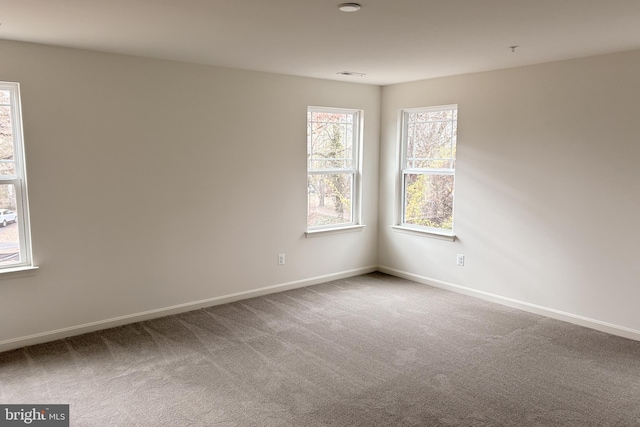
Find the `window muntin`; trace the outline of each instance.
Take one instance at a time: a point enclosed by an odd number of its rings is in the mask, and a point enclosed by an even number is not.
[[[30,238],[26,177],[24,161],[24,152],[19,87],[18,83],[0,82],[0,212],[0,272],[5,269],[32,265]]]
[[[453,210],[457,132],[457,105],[443,106],[406,110],[402,112],[402,149],[401,180],[402,190],[401,225],[440,232],[453,232]]]
[[[358,211],[357,206],[358,158],[361,113],[356,110],[336,109],[309,107],[307,113],[307,170],[308,174],[307,193],[307,229],[332,228],[357,224]]]

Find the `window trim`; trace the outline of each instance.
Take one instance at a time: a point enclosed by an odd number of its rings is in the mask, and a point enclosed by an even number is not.
[[[442,240],[446,240],[452,242],[456,240],[457,236],[452,232],[447,232],[439,229],[431,228],[423,227],[425,228],[420,228],[398,225],[392,225],[391,227],[394,231],[426,237]]]
[[[352,160],[353,168],[339,168],[323,170],[309,170],[308,157],[309,153],[307,148],[306,180],[311,175],[352,174],[351,197],[352,204],[351,209],[351,218],[350,222],[317,226],[309,226],[309,197],[307,189],[307,215],[305,236],[309,237],[318,235],[331,234],[335,232],[357,230],[363,228],[361,217],[361,210],[362,184],[361,173],[362,167],[363,121],[364,111],[359,109],[331,107],[307,106],[307,125],[308,123],[308,113],[317,112],[349,114],[354,114]]]
[[[406,108],[399,111],[399,131],[400,151],[399,156],[400,160],[399,165],[399,190],[398,219],[395,225],[391,226],[393,230],[407,232],[414,234],[454,241],[456,238],[454,225],[455,211],[455,182],[456,168],[451,169],[433,168],[410,168],[404,167],[407,163],[408,137],[408,126],[407,115],[412,113],[429,112],[435,112],[449,110],[456,110],[458,113],[458,104],[448,104],[437,106]],[[405,206],[406,202],[405,177],[408,174],[437,175],[452,175],[454,178],[454,191],[452,203],[452,226],[451,230],[448,229],[418,225],[405,222]],[[456,128],[458,119],[456,117]]]
[[[14,185],[16,193],[16,212],[19,219],[17,223],[18,229],[20,262],[0,265],[0,274],[7,273],[14,273],[27,270],[38,269],[33,263],[28,193],[23,126],[20,90],[20,84],[16,82],[10,82],[0,81],[0,90],[9,91],[10,95],[13,142],[15,165],[15,176],[0,176],[0,185]]]

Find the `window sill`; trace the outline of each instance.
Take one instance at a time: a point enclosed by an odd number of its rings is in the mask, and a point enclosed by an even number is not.
[[[450,241],[452,242],[456,240],[456,235],[451,232],[440,231],[432,230],[427,230],[414,228],[403,226],[391,226],[392,229],[396,231],[411,234],[437,239]]]
[[[18,266],[14,267],[4,268],[0,269],[0,279],[6,279],[27,276],[31,275],[40,268],[37,266]]]
[[[305,232],[305,238],[317,237],[326,235],[343,233],[361,231],[366,225],[352,225],[350,226],[339,227],[333,228],[329,228],[313,230],[309,230]]]

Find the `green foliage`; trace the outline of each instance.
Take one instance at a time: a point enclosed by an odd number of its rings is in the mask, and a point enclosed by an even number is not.
[[[405,184],[405,199],[404,222],[409,224],[442,229],[452,229],[453,215],[453,198],[455,159],[456,154],[457,114],[453,108],[443,110],[409,113],[405,115],[407,126],[406,144],[405,148],[406,162],[404,168],[423,171],[404,174]]]
[[[449,175],[408,175],[407,178],[405,201],[405,223],[428,227],[446,229],[451,230],[453,218],[453,177]]]

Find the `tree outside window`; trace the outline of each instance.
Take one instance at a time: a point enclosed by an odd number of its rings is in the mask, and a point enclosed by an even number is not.
[[[402,142],[403,152],[401,169],[402,177],[402,225],[417,228],[433,229],[438,231],[453,232],[453,212],[457,127],[457,105],[406,110],[402,113]]]
[[[356,182],[358,178],[358,167],[357,156],[359,137],[359,124],[360,112],[352,110],[319,108],[309,108],[307,114],[307,138],[308,206],[307,225],[308,229],[329,228],[346,225],[356,224]]]

